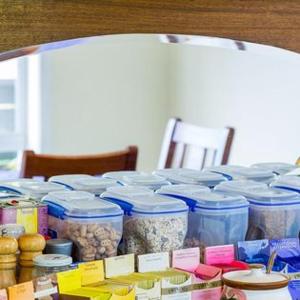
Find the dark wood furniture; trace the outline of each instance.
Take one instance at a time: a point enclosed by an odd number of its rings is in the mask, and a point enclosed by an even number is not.
[[[296,0],[230,0],[185,0],[86,0],[82,1],[74,0],[61,1],[57,0],[1,0],[0,5],[0,52],[13,50],[29,46],[75,38],[107,34],[134,33],[167,33],[188,34],[223,37],[238,40],[267,44],[300,52],[300,1]],[[7,58],[22,55],[22,51],[17,52],[13,51],[3,57]]]
[[[37,154],[32,151],[24,151],[20,177],[30,178],[34,176],[42,176],[46,179],[54,175],[71,174],[79,173],[82,174],[99,175],[105,172],[123,170],[135,170],[136,166],[138,150],[136,146],[129,146],[128,148],[122,151],[93,155],[67,156],[59,155]]]
[[[183,167],[187,166],[189,167],[202,169],[205,167],[223,164],[227,164],[235,131],[232,127],[216,129],[201,127],[182,122],[179,118],[171,118],[167,125],[161,151],[158,168]]]

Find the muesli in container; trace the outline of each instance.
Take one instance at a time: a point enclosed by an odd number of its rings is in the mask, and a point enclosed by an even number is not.
[[[280,176],[278,179],[271,183],[271,186],[277,188],[293,191],[300,193],[300,177],[295,175],[288,175],[284,176]]]
[[[171,192],[164,189],[159,190],[158,193],[159,193],[184,200],[190,208],[189,215],[189,223],[186,241],[186,246],[191,247],[203,247],[228,244],[234,244],[245,239],[248,226],[248,213],[249,205],[244,197],[235,195],[228,195],[217,192],[212,192],[205,190],[201,191],[197,191],[187,186],[185,190],[179,184],[177,193],[176,190],[176,184]]]
[[[39,201],[46,195],[51,192],[63,191],[67,189],[61,185],[53,183],[40,181],[32,179],[16,179],[18,180],[0,181],[0,191],[2,192],[13,193],[17,195],[21,195]]]
[[[272,171],[260,168],[238,166],[234,165],[220,165],[222,166],[217,166],[208,168],[205,170],[221,174],[224,176],[229,180],[236,180],[240,179],[247,180],[252,180],[261,182],[270,183],[275,178],[275,174]]]
[[[79,261],[90,261],[116,255],[118,246],[122,236],[123,216],[123,212],[119,206],[107,201],[102,200],[87,192],[81,191],[67,191],[65,192],[57,192],[51,193],[43,198],[43,203],[48,204],[49,214],[49,232],[52,238],[65,238],[71,240],[77,248],[77,256]]]
[[[119,185],[116,180],[107,178],[99,177],[83,174],[71,174],[69,175],[62,175],[52,176],[49,180],[50,182],[62,185],[66,188],[71,190],[86,191],[94,194],[99,195],[105,191],[108,187],[117,186]]]
[[[154,171],[154,174],[161,175],[159,176],[164,176],[167,180],[173,184],[197,184],[206,186],[211,187],[213,187],[222,182],[227,180],[223,175],[212,172],[208,172],[202,171],[183,168],[174,169],[170,168],[172,169],[163,169]]]
[[[109,188],[107,192],[103,193],[101,197],[119,205],[124,211],[124,221],[123,242],[121,246],[122,252],[139,254],[159,252],[170,251],[177,249],[181,249],[184,245],[184,241],[187,229],[187,221],[188,207],[182,200],[175,200],[155,194],[141,194],[137,196],[128,196],[120,193],[113,188]]]
[[[269,170],[273,172],[274,174],[279,175],[283,175],[287,173],[292,171],[297,168],[297,166],[292,164],[279,162],[267,162],[265,163],[257,163],[252,165],[251,167],[257,167],[263,169]]]

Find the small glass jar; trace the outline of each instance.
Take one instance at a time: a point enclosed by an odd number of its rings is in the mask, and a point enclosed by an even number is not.
[[[69,270],[71,267],[72,261],[72,257],[66,255],[56,254],[45,254],[37,256],[33,259],[34,267],[34,277],[39,277],[47,275],[64,271]]]
[[[13,237],[17,239],[22,235],[25,234],[25,229],[23,225],[15,224],[2,224],[4,225],[0,225],[0,236],[6,236]]]

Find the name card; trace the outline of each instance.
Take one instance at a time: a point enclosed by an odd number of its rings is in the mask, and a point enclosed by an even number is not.
[[[235,258],[234,251],[234,245],[226,245],[222,246],[217,246],[207,247],[205,248],[204,263],[208,265],[225,264],[229,264],[233,262]]]
[[[27,282],[10,287],[8,287],[8,295],[10,300],[34,300],[34,290],[32,281],[28,282]]]
[[[104,265],[102,260],[97,260],[99,261],[96,261],[84,263],[79,264],[78,268],[81,270],[81,282],[82,286],[92,284],[104,280]]]
[[[134,254],[129,254],[127,255],[117,256],[115,257],[105,258],[105,274],[106,278],[109,278],[117,276],[126,275],[130,274],[134,272],[135,263]]]
[[[162,253],[157,253],[141,255],[138,256],[138,271],[142,273],[147,272],[159,271],[163,271],[169,268],[170,266],[169,257],[169,253],[167,252],[160,252]]]
[[[57,273],[57,278],[59,290],[60,293],[68,292],[69,291],[79,289],[81,286],[81,273],[80,269],[73,269],[75,270],[64,271],[66,272],[61,272]]]
[[[191,248],[187,249],[177,250],[173,251],[172,260],[172,268],[176,268],[190,272],[194,272],[200,263],[200,248]]]

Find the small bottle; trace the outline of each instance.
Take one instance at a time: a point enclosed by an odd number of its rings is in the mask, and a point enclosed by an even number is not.
[[[25,267],[33,267],[33,260],[35,256],[41,255],[43,250],[44,250],[46,244],[45,240],[43,236],[39,234],[23,234],[19,239],[19,246],[21,253],[19,259],[20,266]]]
[[[16,275],[15,277],[16,269],[16,253],[18,249],[18,243],[16,239],[12,237],[0,237],[0,289],[8,287],[13,285],[16,284]]]

